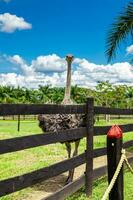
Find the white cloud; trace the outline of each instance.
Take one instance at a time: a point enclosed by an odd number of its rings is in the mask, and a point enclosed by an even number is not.
[[[42,56],[38,56],[36,59],[32,60],[31,64],[27,64],[25,60],[20,56],[18,55],[11,56],[7,59],[11,62],[18,65],[20,67],[24,74],[31,73],[41,73],[52,72],[56,72],[60,73],[66,70],[66,64],[65,59],[60,58],[60,57],[55,54],[51,54],[53,55]]]
[[[34,70],[33,67],[28,65],[22,57],[18,55],[13,55],[15,56],[11,56],[7,59],[12,63],[18,65],[18,66],[21,70],[24,75],[30,75],[28,74],[32,75],[31,74],[33,75],[34,74]]]
[[[127,47],[126,50],[127,54],[133,54],[133,45],[131,45]]]
[[[5,74],[1,74],[0,76],[0,80],[1,84],[6,85],[22,86],[32,88],[37,88],[39,84],[40,85],[64,86],[65,86],[66,76],[66,63],[65,59],[60,57],[55,54],[47,55],[49,56],[43,55],[37,57],[37,58],[33,60],[28,64],[23,58],[18,55],[11,56],[7,59],[20,69],[20,74],[11,73]],[[78,86],[87,87],[93,87],[100,81],[105,81],[109,80],[111,84],[126,84],[133,85],[133,70],[131,65],[127,62],[120,63],[116,63],[112,65],[99,65],[90,62],[86,59],[75,58],[73,64],[72,79],[72,83],[73,85],[77,84]]]
[[[51,72],[49,71],[53,72],[51,71],[57,72],[61,72],[65,71],[66,67],[66,63],[64,59],[61,58],[55,54],[51,54],[53,55],[43,56],[39,56],[34,60],[32,62],[32,67],[33,67],[35,71],[40,72],[48,72],[46,71]]]
[[[9,61],[11,61],[11,62],[16,64],[23,65],[25,62],[22,57],[18,55],[13,55],[15,56],[11,56],[9,57]]]
[[[84,80],[82,80],[82,84],[83,86],[85,82],[85,85],[89,86],[89,83],[91,83],[95,85],[100,81],[104,81],[109,80],[112,84],[119,83],[128,83],[132,84],[133,82],[133,75],[132,66],[127,62],[120,63],[116,63],[112,65],[97,65],[93,63],[91,63],[84,59],[81,59],[77,68],[77,72],[80,74],[78,75],[84,78]],[[78,85],[78,82],[77,83]]]
[[[24,77],[20,75],[18,75],[14,73],[12,73],[2,74],[4,73],[0,74],[0,77],[1,85],[5,86],[6,85],[13,86],[17,87],[18,85],[22,86],[22,84],[24,81]]]
[[[13,15],[9,13],[3,13],[5,14],[0,14],[0,30],[1,32],[12,33],[17,30],[21,30],[30,29],[32,28],[32,25],[24,20],[24,18],[20,17],[15,16],[17,15]]]

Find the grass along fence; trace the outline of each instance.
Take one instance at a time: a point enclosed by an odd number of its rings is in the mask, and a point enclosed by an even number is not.
[[[92,190],[92,186],[93,180],[105,174],[107,170],[105,166],[101,167],[97,169],[93,170],[93,158],[100,157],[98,156],[106,155],[106,148],[100,148],[93,151],[93,136],[98,135],[106,135],[111,126],[100,126],[94,127],[93,124],[94,114],[110,114],[133,115],[133,109],[119,109],[100,107],[94,107],[93,103],[93,99],[88,99],[86,105],[69,105],[65,106],[61,105],[57,105],[25,104],[0,104],[0,115],[18,115],[51,114],[81,114],[85,113],[87,116],[87,126],[82,128],[74,129],[70,130],[60,131],[60,133],[49,133],[37,135],[27,136],[22,137],[3,140],[0,140],[0,154],[4,154],[7,153],[35,147],[59,142],[63,142],[71,140],[80,139],[86,137],[86,151],[83,153],[73,158],[65,160],[47,167],[19,176],[0,181],[0,197],[14,192],[33,185],[40,182],[48,179],[54,176],[56,176],[69,170],[79,166],[84,163],[86,163],[86,170],[85,174],[73,182],[67,185],[59,191],[44,199],[63,199],[72,194],[85,185],[87,195],[91,194]],[[133,124],[129,124],[125,125],[120,125],[120,128],[125,132],[133,131]],[[127,148],[133,146],[133,139],[123,144],[124,148]],[[130,158],[129,161],[133,163],[133,158]]]

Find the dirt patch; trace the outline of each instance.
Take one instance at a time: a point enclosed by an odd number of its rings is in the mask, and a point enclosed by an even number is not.
[[[63,187],[65,183],[66,178],[68,173],[64,173],[64,174],[59,175],[41,183],[42,184],[36,184],[36,185],[32,187],[33,191],[32,194],[29,194],[28,197],[23,199],[24,200],[39,200],[57,191]],[[95,158],[94,161],[94,168],[97,168],[106,164],[107,160],[106,156],[100,156],[102,157]],[[83,164],[75,169],[74,178],[74,180],[78,178],[79,177],[84,174],[85,170],[85,164]]]
[[[47,181],[42,182],[41,184],[37,184],[34,186],[32,188],[33,191],[32,194],[29,194],[28,197],[27,197],[22,200],[39,200],[55,192],[63,187],[66,179],[67,178],[67,174],[65,173],[47,180]]]
[[[32,194],[29,194],[28,197],[23,199],[24,200],[40,200],[57,191],[63,187],[65,183],[65,181],[67,177],[67,173],[63,173],[65,174],[60,175],[43,182],[40,184],[36,184],[36,185],[32,187],[33,191]],[[94,161],[94,169],[105,165],[107,164],[107,156],[100,156],[102,157],[95,158]],[[79,177],[84,174],[85,170],[85,164],[83,164],[75,169],[74,178],[74,180],[78,178]],[[133,155],[133,153],[131,152],[127,152],[127,156],[130,157],[132,157]]]

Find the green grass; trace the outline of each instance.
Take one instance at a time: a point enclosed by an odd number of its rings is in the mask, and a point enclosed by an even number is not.
[[[27,120],[25,121],[21,121],[20,126],[20,132],[17,131],[17,121],[13,120],[15,121],[9,120],[0,120],[0,139],[3,139],[10,138],[23,136],[36,134],[39,133],[37,134],[41,133],[41,131],[39,127],[38,126],[38,122],[36,121],[30,121],[32,120],[28,121]]]
[[[93,191],[92,198],[87,198],[85,195],[85,189],[84,187],[82,188],[77,192],[73,195],[66,199],[69,200],[93,200],[91,199],[95,200],[99,200],[103,198],[102,197],[108,185],[107,184],[107,179],[108,178],[104,177],[94,182],[93,187]],[[127,170],[125,170],[124,177],[124,199],[127,200],[132,200],[133,198],[133,188],[132,186],[133,178],[131,174],[132,173]]]
[[[53,144],[51,145],[33,148],[17,152],[0,155],[0,179],[2,180],[27,173],[49,165],[67,158],[66,150],[65,149],[65,145],[59,144]],[[24,136],[28,135],[39,134],[43,132],[41,130],[38,126],[38,121],[21,121],[20,132],[17,131],[17,121],[6,121],[0,120],[0,140],[4,139]],[[33,188],[31,187],[7,196],[0,198],[0,200],[19,200],[23,199],[31,193],[33,192]],[[95,200],[99,198],[100,193],[102,195],[106,187],[107,182],[103,179],[95,182],[94,185],[94,195],[93,199]],[[94,148],[98,148],[106,146],[106,136],[96,136],[94,139]],[[130,187],[126,187],[125,196],[131,196],[131,183],[133,182],[133,178],[128,171],[125,177],[126,184]],[[104,125],[121,124],[132,123],[132,120],[125,120],[111,120],[111,122],[105,124],[105,121],[100,121],[95,124],[100,126]],[[86,199],[82,188],[82,190],[70,198],[70,200],[77,199],[81,200],[82,199]],[[124,141],[127,141],[133,139],[133,133],[124,133]],[[83,139],[80,144],[79,153],[84,152],[85,148],[85,139]],[[133,199],[129,197],[127,200]],[[78,198],[75,195],[79,196]]]

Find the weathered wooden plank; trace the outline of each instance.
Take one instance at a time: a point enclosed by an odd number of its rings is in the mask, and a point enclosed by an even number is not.
[[[77,167],[77,165],[83,164],[85,161],[85,154],[81,154],[81,155],[71,159],[67,160],[51,166],[52,167],[47,167],[24,175],[12,178],[6,180],[0,181],[0,196],[3,196],[14,192],[30,186],[35,184],[52,177],[64,172],[64,170],[66,171],[70,169],[70,168]],[[96,179],[102,176],[106,173],[106,166],[104,166],[94,170],[93,177],[95,179]],[[83,181],[84,180],[78,180],[78,182],[73,185],[77,185],[76,188],[76,190],[74,191],[74,186],[72,186],[73,183],[67,186],[70,187],[65,189],[69,191],[67,192],[70,192],[70,190],[68,189],[73,187],[72,191],[77,192],[78,183],[79,183],[79,190],[82,185]],[[61,163],[65,163],[64,166],[65,169],[62,169],[58,170],[58,174],[57,172],[57,168],[58,169],[61,167],[59,166]],[[133,157],[132,157],[128,159],[130,163],[133,163]],[[73,164],[71,166],[67,167],[67,163],[71,163],[72,162]],[[51,173],[51,176],[47,175],[47,173]],[[74,163],[72,161],[73,159],[75,160]],[[54,200],[54,199],[50,198],[52,199],[47,199],[50,200]],[[85,179],[83,176],[82,179]],[[58,199],[56,198],[55,198],[55,200]],[[80,160],[80,162],[78,161]],[[55,171],[56,169],[56,173]],[[69,193],[67,194],[69,195]],[[79,158],[80,156],[80,159]]]
[[[105,147],[101,148],[98,148],[93,150],[93,158],[99,157],[105,155],[107,155],[107,148]],[[124,142],[123,145],[124,148],[128,148],[132,146],[133,146],[133,140],[129,140],[131,141]]]
[[[78,166],[85,163],[86,158],[85,153],[82,154],[74,158],[67,160],[61,162],[39,170],[20,176],[12,178],[2,181],[0,181],[0,196],[2,196],[22,189],[32,185],[40,182],[47,179],[52,177],[69,170],[70,169]],[[97,157],[103,155],[102,151],[99,150],[101,149],[98,149],[94,150],[94,157]]]
[[[99,157],[107,154],[107,148],[105,147],[101,148],[100,148],[93,150],[93,158]],[[128,148],[132,146],[133,146],[133,140],[129,140],[131,141],[128,141],[124,143],[123,144],[123,148]]]
[[[42,199],[40,200],[63,200],[69,196],[73,194],[77,191],[82,187],[84,186],[85,182],[85,175],[82,175],[82,176],[73,182],[60,189],[60,190],[49,196]],[[94,169],[93,174],[93,180],[95,180],[101,177],[106,175],[107,173],[107,166],[104,166]],[[128,159],[130,163],[133,163],[133,157]]]
[[[94,129],[94,134],[95,136],[100,135],[106,135],[109,130],[111,127],[112,126],[95,126]],[[123,133],[126,132],[128,132],[133,131],[133,124],[127,124],[123,125],[117,125],[122,129]]]
[[[77,114],[86,113],[86,105],[82,104],[83,105],[68,105],[50,104],[0,104],[0,116],[9,115],[21,115],[44,114]],[[105,114],[122,115],[133,115],[133,109],[123,109],[113,108],[101,107],[95,106],[94,109],[94,113],[97,114]]]
[[[115,136],[114,134],[112,138],[110,135],[111,135],[111,131],[109,132],[107,136],[107,156],[108,174],[108,185],[110,184],[119,163],[121,158],[122,144],[122,137],[121,130],[117,127],[112,127],[112,130],[117,132]],[[109,196],[109,200],[115,200],[113,199],[123,200],[124,192],[123,188],[124,189],[123,185],[124,181],[123,176],[123,166],[122,166],[119,172],[119,176],[117,177],[115,182],[110,192]],[[119,137],[117,137],[118,132],[119,130]]]
[[[52,165],[48,167],[43,168],[23,175],[12,178],[6,180],[0,181],[0,196],[3,196],[14,192],[33,185],[40,182],[48,179],[58,175],[76,167],[84,163],[86,158],[85,157],[85,153],[70,159],[62,161],[58,163]]]
[[[58,191],[51,195],[40,200],[63,200],[69,196],[73,194],[77,191],[83,186],[84,186],[85,182],[85,175],[82,175],[82,176],[73,182],[67,185]],[[94,173],[93,180],[95,180],[100,177],[106,174],[107,170],[107,166],[105,166],[95,169],[93,175]]]
[[[129,157],[131,158],[128,158],[129,163],[132,164],[133,162],[133,157]]]
[[[51,195],[40,200],[63,200],[69,196],[73,194],[77,191],[84,185],[85,181],[85,175],[82,175],[82,176],[73,182],[65,186],[58,191]]]
[[[94,109],[94,113],[97,114],[104,114],[119,115],[133,115],[133,109],[125,109],[113,108],[105,107],[95,106]]]
[[[86,136],[86,128],[76,128],[78,129],[74,129],[61,131],[58,133],[47,133],[34,135],[21,137],[13,138],[12,139],[0,140],[0,154],[9,153],[9,152],[13,152],[26,149],[40,146],[45,145],[52,144],[58,142],[70,141],[73,140],[80,139]]]
[[[93,158],[99,157],[107,154],[107,148],[105,146],[104,148],[100,148],[93,150]]]
[[[0,140],[0,154],[2,154],[9,153],[26,149],[40,146],[45,145],[52,144],[58,142],[63,142],[73,140],[80,139],[86,136],[86,128],[77,128],[79,129],[74,129],[62,131],[61,132],[60,134],[58,133],[36,134],[38,135],[27,136],[15,138],[3,140]],[[101,155],[106,155],[106,148],[100,148],[94,150],[94,157],[103,156]],[[133,146],[133,140],[127,142],[125,142],[123,147],[126,148]]]
[[[107,166],[106,165],[95,169],[94,168],[94,173],[93,180],[96,180],[101,177],[106,175],[107,173]]]
[[[0,116],[9,115],[24,115],[41,114],[76,114],[85,113],[85,109],[86,109],[85,105],[66,105],[48,104],[0,104]]]
[[[86,171],[85,175],[86,179],[85,178],[86,182],[85,180],[86,195],[89,196],[92,194],[93,175],[93,143],[94,127],[94,100],[93,98],[89,98],[87,99],[86,108],[87,111],[86,116],[86,127],[87,131],[86,138]]]
[[[123,146],[124,148],[128,148],[132,146],[133,146],[133,140],[129,140],[131,141],[128,141],[124,143],[123,142]]]

